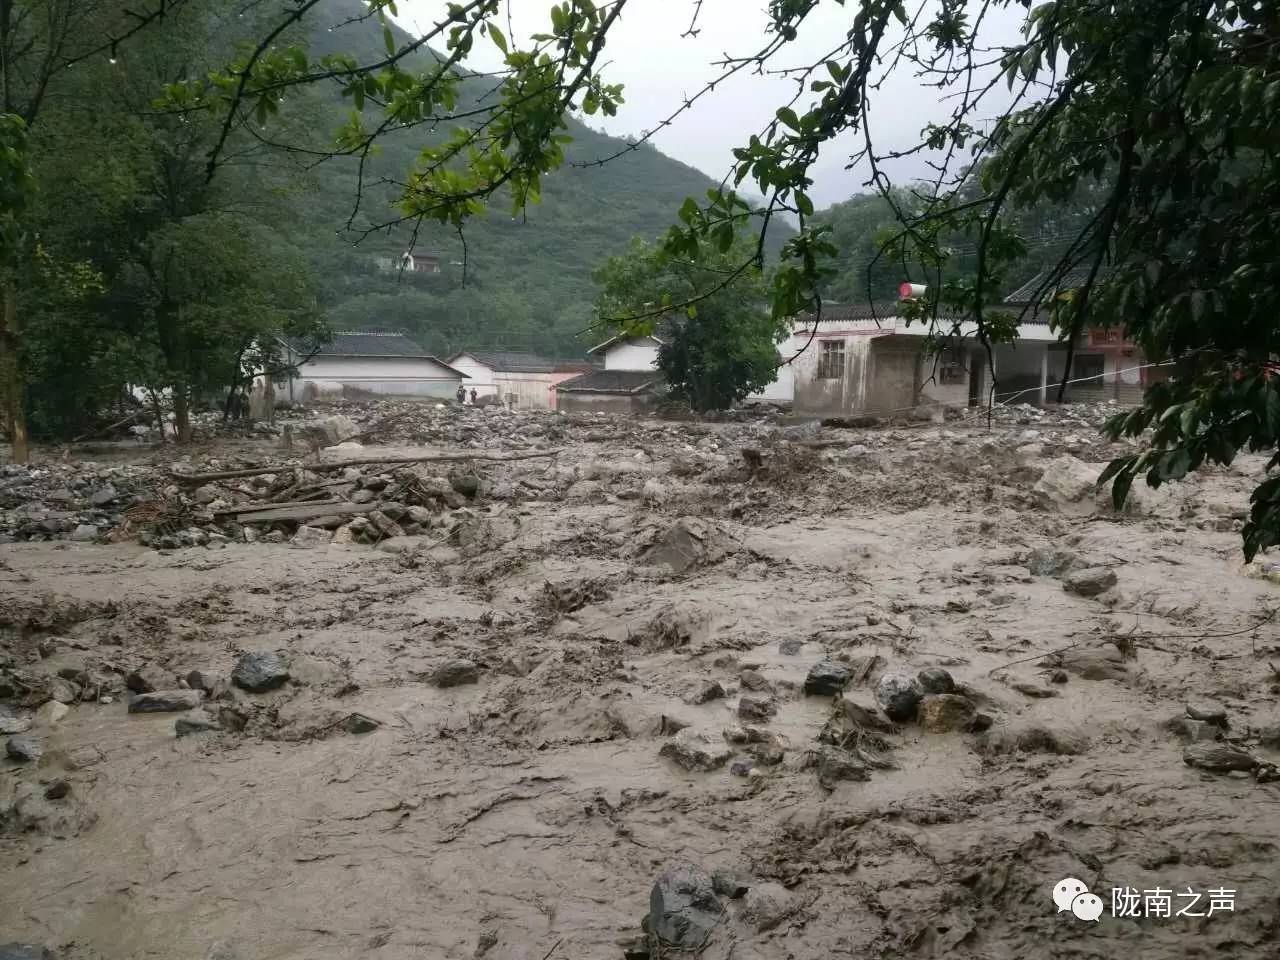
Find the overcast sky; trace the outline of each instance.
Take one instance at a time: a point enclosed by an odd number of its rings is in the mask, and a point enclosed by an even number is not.
[[[765,39],[767,0],[704,0],[698,24],[701,32],[696,38],[682,38],[693,9],[693,0],[631,0],[609,37],[604,59],[606,80],[624,84],[626,102],[614,118],[591,117],[588,122],[615,135],[637,135],[654,128],[683,101],[720,73],[713,63],[727,53],[738,56],[760,49]],[[719,179],[732,163],[731,148],[742,145],[772,119],[775,110],[794,94],[795,82],[741,72],[652,139],[658,149]],[[909,75],[896,75],[873,99],[873,134],[881,147],[905,147],[915,144],[925,123],[944,120],[951,109],[935,90],[922,87]],[[857,3],[839,4],[828,0],[810,15],[800,36],[787,48],[779,66],[812,63],[837,45],[849,28]],[[832,144],[816,165],[813,198],[818,206],[827,206],[864,189],[866,169],[844,170],[853,147],[849,140]],[[510,0],[514,32],[526,41],[529,34],[545,30],[549,25],[548,0]],[[398,0],[399,23],[415,35],[439,20],[447,4],[438,0]],[[1011,42],[1018,36],[1023,8],[1015,3],[1012,10],[996,11],[989,42]],[[479,39],[467,65],[475,70],[499,67],[502,56],[488,39]],[[895,180],[928,174],[922,159],[912,159],[888,168]]]

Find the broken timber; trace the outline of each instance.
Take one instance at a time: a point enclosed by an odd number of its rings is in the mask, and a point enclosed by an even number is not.
[[[560,449],[546,451],[528,452],[506,455],[495,455],[478,452],[435,454],[427,454],[405,457],[384,457],[360,459],[351,459],[322,463],[288,465],[284,464],[265,467],[223,471],[200,474],[191,474],[169,470],[169,478],[182,483],[202,484],[221,480],[257,476],[297,469],[302,469],[314,472],[325,472],[349,467],[385,464],[407,464],[425,462],[451,462],[473,460],[501,462],[553,457],[561,453]]]
[[[216,516],[223,519],[231,518],[248,523],[275,521],[292,521],[301,522],[322,517],[366,514],[378,508],[376,503],[358,504],[342,500],[327,500],[323,501],[297,501],[289,503],[239,507],[216,511]]]

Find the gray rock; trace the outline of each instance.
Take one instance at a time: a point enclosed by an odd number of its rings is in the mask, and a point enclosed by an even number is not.
[[[783,439],[793,442],[815,439],[821,432],[822,426],[820,420],[811,420],[802,423],[784,427],[782,431]]]
[[[933,733],[944,733],[968,730],[972,724],[977,711],[973,703],[965,697],[955,694],[928,694],[920,701],[917,710],[917,718],[921,728]]]
[[[0,734],[6,735],[19,734],[23,733],[30,729],[33,721],[29,715],[21,714],[8,705],[0,704]]]
[[[19,943],[0,944],[0,960],[54,960],[54,954],[48,949],[39,945]]]
[[[80,695],[80,688],[75,684],[65,679],[55,677],[48,682],[48,692],[52,700],[64,704],[71,704],[77,702]]]
[[[1061,576],[1077,565],[1078,561],[1074,554],[1054,545],[1043,545],[1032,549],[1028,558],[1027,565],[1029,572],[1036,576]]]
[[[1057,665],[1086,679],[1093,680],[1124,680],[1128,674],[1122,655],[1112,644],[1104,647],[1085,647],[1065,651],[1056,659]]]
[[[726,697],[726,692],[721,684],[717,681],[712,680],[703,682],[700,686],[690,698],[690,702],[694,704],[703,704]]]
[[[146,693],[171,688],[173,684],[173,677],[166,672],[152,665],[146,665],[127,674],[125,678],[126,688],[133,693]]]
[[[45,788],[44,795],[45,799],[54,800],[61,799],[67,796],[71,790],[71,785],[66,779],[58,778],[48,783]]]
[[[186,689],[144,692],[129,697],[127,712],[131,713],[176,712],[190,710],[200,706],[203,701],[202,691]]]
[[[1048,462],[1041,478],[1034,486],[1033,492],[1043,503],[1060,505],[1082,501],[1094,493],[1101,470],[1070,455],[1062,455]]]
[[[709,772],[724,766],[730,759],[731,753],[729,749],[713,743],[705,737],[684,728],[677,733],[660,748],[659,755],[671,760],[684,769],[690,771]]]
[[[93,524],[79,524],[72,532],[70,536],[71,540],[79,542],[91,542],[97,539],[99,532],[99,527]]]
[[[180,738],[194,734],[217,731],[222,729],[218,719],[202,711],[200,711],[177,718],[175,722],[175,735]]]
[[[91,506],[100,507],[107,505],[119,497],[119,493],[112,485],[108,483],[90,495],[88,499]]]
[[[816,696],[836,696],[841,694],[849,682],[851,675],[850,668],[845,664],[830,660],[817,663],[810,670],[804,682],[804,694]]]
[[[843,781],[867,781],[871,777],[866,765],[849,752],[839,747],[824,744],[817,747],[810,760],[817,771],[819,784],[825,789],[834,790],[837,784]]]
[[[916,676],[921,688],[925,694],[953,694],[956,690],[956,685],[954,679],[950,673],[944,669],[936,667],[922,669]]]
[[[223,685],[223,680],[215,674],[206,671],[192,670],[187,675],[185,679],[190,688],[203,691],[211,696],[221,690]]]
[[[755,692],[771,691],[772,687],[768,680],[760,673],[754,669],[748,668],[742,670],[739,675],[739,682],[742,688],[748,690]]]
[[[24,736],[11,736],[6,743],[6,755],[17,762],[37,762],[44,753],[40,745],[34,738]]]
[[[905,673],[886,673],[879,680],[876,691],[876,700],[889,718],[897,722],[905,722],[914,719],[918,705],[924,694],[922,687],[916,679]]]
[[[275,651],[257,651],[243,654],[232,671],[231,679],[236,686],[251,692],[265,692],[282,686],[290,677],[289,669],[284,660]]]
[[[795,911],[795,901],[791,893],[778,883],[768,882],[753,886],[745,896],[741,917],[759,932],[769,930],[777,926]]]
[[[1211,701],[1200,701],[1198,702],[1188,702],[1185,706],[1186,715],[1193,720],[1202,721],[1224,728],[1229,727],[1226,709],[1222,704]]]
[[[1110,568],[1102,567],[1092,567],[1070,572],[1064,577],[1063,584],[1064,591],[1085,597],[1094,597],[1117,585],[1117,576]]]
[[[787,639],[779,642],[779,654],[786,656],[796,656],[801,653],[804,645],[804,641],[797,639]]]
[[[739,699],[738,716],[743,720],[750,722],[762,723],[767,722],[777,714],[777,706],[773,699],[748,697],[744,696]]]
[[[359,504],[366,504],[372,502],[377,498],[373,491],[362,489],[353,492],[350,498],[352,503]]]
[[[192,499],[197,503],[203,505],[208,505],[221,497],[222,493],[216,486],[210,485],[205,485],[197,488],[192,495]]]
[[[382,537],[404,537],[404,529],[380,510],[372,510],[368,516],[369,521]]]
[[[663,946],[679,949],[697,949],[705,943],[720,921],[723,909],[715,891],[712,879],[702,870],[689,864],[676,864],[665,869],[658,877],[651,891],[648,930],[652,942],[651,955],[660,955]]]
[[[291,541],[291,545],[298,548],[308,548],[327,545],[332,541],[333,535],[331,531],[311,526],[304,525],[299,527]]]
[[[477,683],[479,679],[479,672],[478,665],[470,660],[460,658],[448,661],[436,669],[432,676],[432,682],[438,687],[444,688]]]
[[[712,872],[712,883],[714,891],[719,895],[732,899],[741,899],[748,891],[751,885],[742,879],[736,871],[729,869],[720,869]]]
[[[365,734],[378,729],[382,725],[379,721],[360,713],[352,713],[343,719],[339,725],[344,731],[354,734]]]
[[[1191,744],[1184,749],[1184,762],[1191,766],[1214,772],[1245,771],[1251,770],[1259,763],[1250,753],[1228,744],[1208,742]]]
[[[482,488],[482,482],[479,477],[474,474],[461,474],[450,477],[450,483],[453,489],[458,493],[469,498],[475,498]]]
[[[1072,727],[1059,724],[1052,726],[1033,720],[1020,720],[991,728],[976,743],[979,752],[999,755],[1021,752],[1066,755],[1076,755],[1084,753],[1089,748],[1089,740],[1083,733]]]
[[[1280,748],[1280,724],[1270,724],[1263,727],[1259,730],[1259,741],[1262,746],[1274,749]]]

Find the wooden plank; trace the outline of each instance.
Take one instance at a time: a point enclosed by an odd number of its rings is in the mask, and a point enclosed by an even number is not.
[[[233,518],[239,521],[248,523],[278,521],[295,521],[299,522],[329,516],[345,516],[366,514],[378,508],[376,504],[356,504],[344,501],[330,501],[316,502],[312,501],[224,511],[220,511],[217,515],[221,518]]]
[[[349,466],[407,464],[425,462],[449,462],[475,460],[497,462],[517,461],[558,456],[561,450],[556,449],[548,451],[525,452],[503,455],[497,455],[474,451],[462,453],[426,454],[404,457],[384,457],[345,460],[322,463],[304,463],[293,465],[283,465],[199,474],[189,474],[178,471],[169,471],[168,476],[175,481],[193,484],[202,484],[220,480],[256,476],[301,469],[319,473],[345,468]]]

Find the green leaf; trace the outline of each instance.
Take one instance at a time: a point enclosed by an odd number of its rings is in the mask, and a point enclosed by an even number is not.
[[[801,132],[801,127],[799,119],[794,110],[788,107],[783,107],[778,110],[776,114],[778,120],[779,120],[796,132]]]
[[[503,32],[495,25],[491,23],[488,26],[489,35],[493,42],[504,55],[508,53],[508,46],[506,38]]]
[[[393,32],[390,25],[385,25],[383,31],[383,37],[386,50],[389,56],[395,55],[397,44]]]
[[[797,209],[805,216],[812,216],[814,212],[814,206],[812,200],[803,192],[797,191],[794,196]]]

